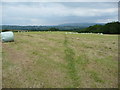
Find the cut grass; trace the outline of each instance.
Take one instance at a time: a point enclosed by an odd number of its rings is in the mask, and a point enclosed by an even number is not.
[[[74,58],[75,54],[73,50],[68,46],[69,43],[66,36],[65,34],[64,46],[65,44],[65,56],[66,54],[65,59],[67,61],[67,65],[68,73],[73,83],[73,86],[72,84],[71,88],[78,87],[79,86],[78,82],[79,78],[77,75],[77,72],[75,66],[75,59]]]
[[[3,88],[31,88],[29,87],[36,88],[74,88],[78,87],[83,88],[114,88],[118,87],[118,60],[117,62],[118,56],[118,39],[117,35],[112,35],[82,34],[65,34],[65,32],[26,32],[24,33],[15,33],[15,42],[5,43],[3,43],[3,85],[2,83]]]
[[[2,89],[2,44],[0,40],[0,89]]]

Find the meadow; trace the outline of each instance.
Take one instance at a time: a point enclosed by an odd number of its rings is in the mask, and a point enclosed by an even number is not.
[[[0,89],[2,89],[2,43],[0,41]]]
[[[15,42],[11,42],[3,43],[2,46],[2,68],[3,72],[2,79],[2,87],[5,88],[117,88],[118,86],[118,36],[116,35],[112,35],[102,34],[104,35],[96,34],[75,34],[64,32],[27,32],[17,33],[16,31],[15,36]]]

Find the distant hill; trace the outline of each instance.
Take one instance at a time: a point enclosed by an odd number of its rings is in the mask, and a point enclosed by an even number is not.
[[[50,28],[56,28],[56,30],[61,31],[77,31],[85,28],[96,24],[98,23],[65,23],[67,24],[62,24],[54,26],[24,26],[10,25],[4,25],[0,26],[1,29],[2,27],[2,30],[14,30],[12,31],[19,30],[24,30],[37,31],[48,31],[52,29]],[[99,23],[99,25],[104,25],[101,23]]]
[[[73,31],[85,28],[86,27],[74,26],[21,26],[7,25],[4,25],[0,26],[1,28],[2,26],[2,30],[23,30],[36,31],[48,31],[52,28],[56,28],[57,30],[64,31]]]
[[[0,27],[1,28],[3,29],[1,30],[23,30],[36,31],[49,31],[51,27],[52,28],[56,28],[57,30],[64,31],[74,31],[79,30],[87,27],[77,26],[60,26],[62,25],[54,26],[23,26],[9,25],[3,25],[1,26]]]
[[[68,23],[64,24],[57,25],[59,26],[76,26],[83,27],[87,27],[92,26],[97,24],[100,25],[104,25],[106,23]]]
[[[100,25],[96,24],[97,25],[89,26],[88,28],[84,28],[84,29],[77,31],[80,33],[98,33],[111,34],[120,34],[120,22],[112,22],[108,23],[104,25]]]
[[[26,30],[31,31],[72,31],[82,33],[98,33],[113,34],[119,34],[120,24],[120,22],[111,22],[106,24],[102,23],[68,23],[55,26],[24,26],[8,25],[4,25],[0,26],[1,29],[2,27],[2,31],[6,31],[10,30],[15,31],[21,30],[20,31]]]

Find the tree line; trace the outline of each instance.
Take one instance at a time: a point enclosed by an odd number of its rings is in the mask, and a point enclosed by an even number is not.
[[[26,31],[24,30],[29,31],[73,31],[80,30],[84,28],[85,28],[87,27],[73,26],[18,26],[6,25],[2,25],[1,27],[3,31],[11,30],[14,31],[24,31],[22,30]]]
[[[89,26],[88,28],[84,28],[84,29],[77,31],[80,33],[97,33],[110,34],[120,34],[120,22],[112,22],[108,23],[104,25],[99,25]]]
[[[8,26],[4,25],[2,27],[2,31],[7,31],[11,30],[15,32],[20,31],[71,31],[69,32],[73,31],[71,32],[86,33],[96,33],[111,34],[120,34],[120,29],[119,31],[120,27],[120,22],[111,22],[103,25],[99,24],[98,24],[91,26],[87,27],[73,26],[14,26],[6,25]]]

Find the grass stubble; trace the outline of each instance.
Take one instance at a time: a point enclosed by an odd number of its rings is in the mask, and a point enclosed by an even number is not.
[[[27,32],[25,33],[15,33],[15,42],[7,43],[3,43],[3,49],[2,53],[3,59],[3,67],[2,65],[3,71],[3,85],[2,83],[3,88],[63,88],[97,88],[111,88],[118,87],[118,60],[117,62],[118,54],[118,40],[117,35],[110,35],[84,34],[66,34],[63,32]]]

